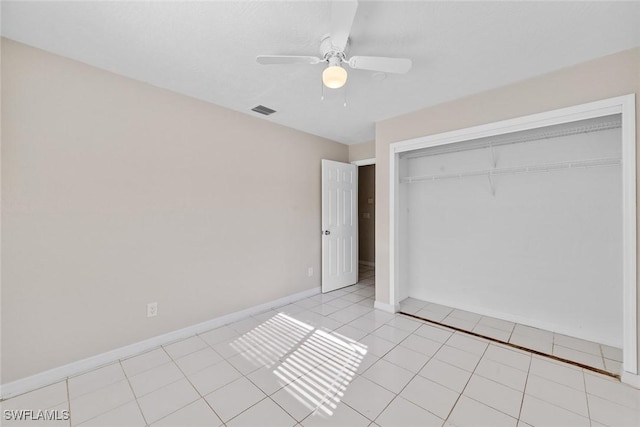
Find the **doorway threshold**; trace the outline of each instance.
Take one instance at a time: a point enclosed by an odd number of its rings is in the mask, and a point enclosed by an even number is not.
[[[490,341],[545,357],[604,375],[619,379],[621,370],[622,350],[617,348],[507,321],[412,298],[408,298],[401,302],[399,313],[404,315]]]

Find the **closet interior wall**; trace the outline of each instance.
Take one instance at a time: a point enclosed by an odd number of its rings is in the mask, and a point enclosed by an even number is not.
[[[622,348],[622,195],[620,114],[605,117],[404,153],[400,158],[400,230],[400,301],[408,296]]]

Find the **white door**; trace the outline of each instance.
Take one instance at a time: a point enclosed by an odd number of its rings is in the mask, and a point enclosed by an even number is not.
[[[327,292],[357,283],[358,265],[358,242],[357,199],[358,181],[357,166],[323,159],[322,166],[322,293]]]

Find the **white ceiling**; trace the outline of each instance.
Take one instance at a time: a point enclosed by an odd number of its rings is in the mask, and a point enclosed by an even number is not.
[[[279,111],[267,120],[348,144],[373,140],[376,121],[496,87],[640,45],[640,2],[477,2],[361,1],[353,26],[351,54],[407,57],[413,60],[413,69],[406,75],[389,75],[382,81],[374,79],[372,71],[350,70],[346,87],[347,107],[343,106],[344,90],[325,90],[325,101],[320,101],[322,65],[261,66],[254,61],[257,54],[286,54],[317,55],[321,36],[328,32],[331,5],[326,1],[262,1],[158,2],[118,2],[2,1],[2,36],[107,70],[239,111],[262,117],[248,110],[259,103]]]

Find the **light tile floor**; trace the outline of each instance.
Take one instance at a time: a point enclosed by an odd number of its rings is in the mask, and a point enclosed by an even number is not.
[[[63,422],[3,422],[2,426],[111,426],[124,427],[147,426],[349,426],[519,426],[640,426],[640,392],[613,379],[548,359],[400,315],[373,310],[373,270],[365,269],[358,284],[327,294],[314,296],[89,372],[3,402],[3,409],[47,409],[70,410],[71,420]]]
[[[621,374],[622,350],[617,348],[519,324],[441,305],[407,297],[400,305],[402,312],[410,314],[443,324],[516,345],[576,362],[618,375]]]

